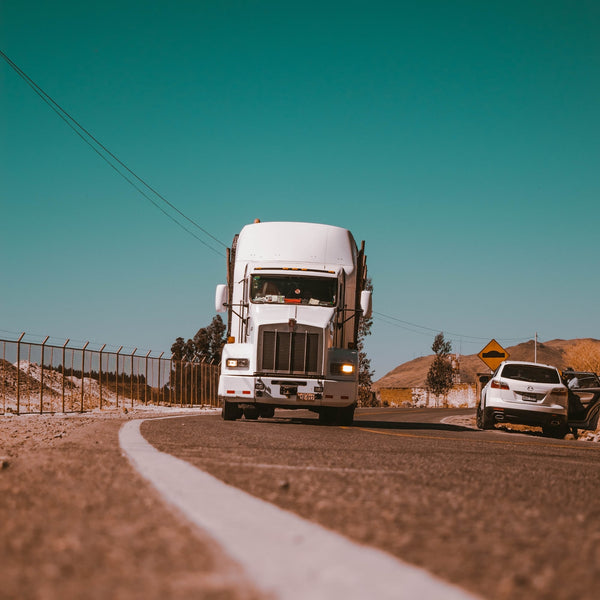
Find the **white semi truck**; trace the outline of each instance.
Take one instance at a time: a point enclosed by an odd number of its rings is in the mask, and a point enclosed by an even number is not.
[[[359,250],[350,231],[339,227],[320,224],[292,222],[257,222],[246,226],[235,237],[227,255],[227,284],[217,286],[215,302],[217,312],[228,312],[227,342],[223,349],[218,392],[222,405],[222,415],[225,420],[248,419],[273,416],[275,408],[306,409],[317,412],[321,423],[352,424],[357,401],[359,364],[357,342],[360,319],[371,315],[371,292],[364,289],[366,278],[366,260],[363,241]]]

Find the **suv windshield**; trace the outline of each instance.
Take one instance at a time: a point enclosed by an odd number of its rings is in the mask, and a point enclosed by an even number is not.
[[[502,378],[539,383],[544,383],[557,384],[561,383],[559,375],[557,370],[541,366],[514,364],[505,365],[501,374]]]
[[[250,292],[252,302],[257,303],[297,304],[333,307],[336,303],[337,283],[337,278],[267,275],[252,275]]]

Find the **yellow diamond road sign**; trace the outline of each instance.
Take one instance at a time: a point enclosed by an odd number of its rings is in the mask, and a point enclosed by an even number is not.
[[[505,360],[509,359],[509,354],[496,340],[492,339],[482,350],[478,355],[481,360],[492,370],[494,370]]]

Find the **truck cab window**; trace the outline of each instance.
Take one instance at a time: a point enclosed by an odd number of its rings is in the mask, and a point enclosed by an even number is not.
[[[274,275],[252,275],[250,292],[252,303],[296,304],[331,307],[335,306],[338,283],[336,278],[324,277],[284,276]]]

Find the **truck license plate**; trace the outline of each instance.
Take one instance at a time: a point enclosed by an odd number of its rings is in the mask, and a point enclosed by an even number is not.
[[[314,402],[315,400],[315,394],[313,393],[308,393],[298,392],[297,397],[299,401],[310,402]]]

